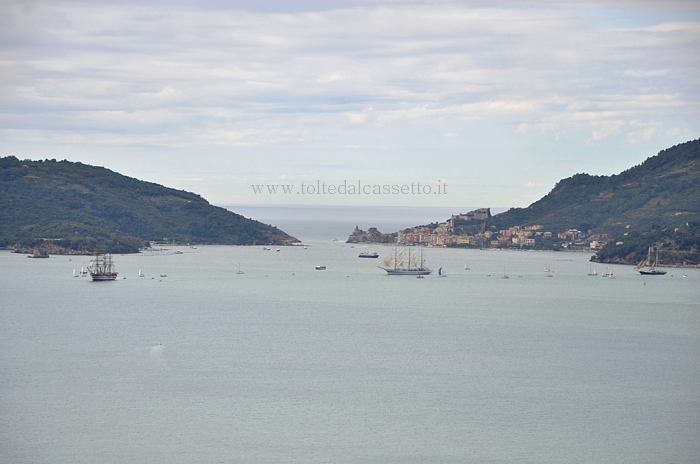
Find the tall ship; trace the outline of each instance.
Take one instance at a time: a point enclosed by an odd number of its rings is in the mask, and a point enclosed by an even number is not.
[[[657,269],[658,255],[658,248],[656,249],[656,253],[654,258],[652,261],[652,253],[653,247],[649,247],[648,252],[648,257],[637,265],[634,270],[639,270],[641,275],[665,275],[667,271],[664,271]]]
[[[118,274],[115,270],[114,264],[110,254],[96,254],[94,258],[90,262],[88,269],[93,281],[108,281],[115,280]]]
[[[377,266],[386,271],[388,275],[429,275],[433,270],[425,266],[422,247],[418,258],[415,255],[410,247],[407,254],[404,250],[400,250],[396,247],[393,254],[389,256],[382,262],[382,266]]]

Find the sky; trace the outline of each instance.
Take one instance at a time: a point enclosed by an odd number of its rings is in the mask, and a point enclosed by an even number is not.
[[[582,172],[597,175],[617,174],[674,145],[700,138],[700,2],[693,0],[545,1],[353,0],[113,1],[0,1],[0,155],[26,159],[62,159],[103,166],[126,175],[199,194],[215,205],[350,205],[464,207],[525,207],[548,193],[559,180]],[[266,185],[289,185],[275,194]]]

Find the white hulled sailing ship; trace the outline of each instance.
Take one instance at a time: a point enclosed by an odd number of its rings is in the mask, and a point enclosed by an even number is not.
[[[93,281],[108,281],[115,280],[118,274],[115,270],[114,264],[110,254],[103,254],[105,255],[96,254],[94,258],[90,262],[88,269]]]
[[[388,275],[429,275],[433,270],[425,266],[422,247],[418,259],[414,255],[413,250],[409,248],[406,257],[404,250],[400,250],[396,247],[393,254],[389,256],[382,262],[382,266],[377,266],[386,271]]]

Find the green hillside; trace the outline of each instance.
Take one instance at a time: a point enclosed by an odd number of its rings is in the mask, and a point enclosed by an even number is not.
[[[539,224],[548,230],[558,230],[575,229],[617,235],[629,231],[649,229],[653,227],[672,227],[700,221],[700,139],[670,147],[640,164],[617,175],[607,176],[594,176],[586,174],[578,174],[558,182],[549,194],[526,208],[513,208],[492,218],[491,224],[498,228]]]
[[[637,264],[647,256],[648,248],[652,245],[658,252],[658,264],[663,265],[700,265],[700,222],[689,222],[679,227],[661,227],[655,226],[647,230],[630,232],[617,237],[609,242],[593,257],[593,261],[605,263],[632,264]]]
[[[290,243],[297,240],[274,227],[251,220],[222,208],[211,205],[198,195],[127,177],[104,168],[65,161],[48,160],[42,161],[19,160],[12,156],[0,158],[0,247],[13,247],[28,248],[39,246],[51,247],[53,252],[84,252],[107,251],[114,253],[135,252],[149,241],[174,241],[178,243],[232,244],[241,245]]]

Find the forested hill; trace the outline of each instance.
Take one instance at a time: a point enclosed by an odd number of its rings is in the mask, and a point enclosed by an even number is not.
[[[550,193],[526,208],[514,208],[493,217],[491,222],[497,229],[518,225],[522,226],[538,224],[549,230],[577,229],[583,231],[603,232],[616,235],[628,230],[646,230],[653,226],[668,227],[700,221],[700,139],[674,146],[617,175],[607,176],[594,176],[586,174],[578,174],[558,182]]]
[[[198,195],[131,178],[104,168],[74,162],[50,160],[41,161],[19,160],[14,156],[0,158],[0,247],[17,247],[21,248],[48,247],[53,252],[109,252],[116,253],[135,252],[149,241],[164,241],[182,243],[234,244],[239,245],[292,243],[298,240],[280,230],[212,205]]]

